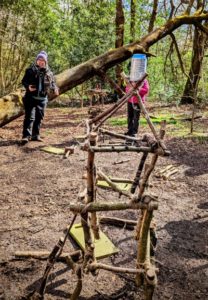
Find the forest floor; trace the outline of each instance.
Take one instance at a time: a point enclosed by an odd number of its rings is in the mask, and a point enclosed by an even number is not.
[[[62,155],[57,155],[41,151],[42,147],[48,145],[64,148],[69,145],[75,136],[84,134],[84,126],[79,123],[87,118],[87,109],[65,108],[48,108],[46,114],[42,128],[43,142],[30,142],[24,146],[20,145],[23,116],[0,129],[0,159],[1,163],[0,176],[1,187],[0,194],[0,203],[1,207],[0,216],[0,299],[12,300],[17,299],[26,299],[27,294],[38,287],[46,265],[46,261],[31,259],[15,259],[14,255],[15,251],[51,251],[73,216],[69,210],[69,203],[77,201],[77,194],[84,189],[86,183],[82,176],[85,172],[87,153],[76,148],[75,153],[64,159]],[[171,153],[170,157],[160,157],[151,177],[149,191],[159,197],[159,209],[154,213],[157,226],[158,243],[156,251],[156,259],[159,270],[157,287],[154,296],[155,300],[168,299],[181,300],[208,299],[208,150],[208,116],[202,111],[203,117],[195,120],[195,129],[200,132],[193,136],[187,134],[189,122],[184,122],[183,128],[173,122],[168,125],[165,142]],[[142,290],[135,288],[133,275],[117,275],[101,269],[95,278],[90,274],[84,275],[83,288],[79,299],[83,300],[114,299],[143,299]],[[102,230],[119,249],[119,253],[110,257],[103,259],[102,262],[116,266],[136,267],[136,242],[133,237],[135,232],[113,226],[101,225]],[[133,179],[141,155],[133,153],[117,153],[96,155],[96,164],[108,175]],[[64,263],[57,263],[52,270],[45,293],[45,299],[69,299],[76,284],[76,277]],[[188,107],[184,113],[184,107],[155,108],[149,104],[149,114],[156,117],[162,114],[176,115],[191,115]],[[114,192],[98,188],[98,201],[115,200],[118,195]],[[138,216],[134,210],[118,212],[111,212],[107,215],[137,220]],[[156,175],[166,167],[171,165],[175,167],[176,173],[166,177]],[[122,133],[126,130],[124,125],[108,123],[108,128],[117,132]],[[73,251],[73,245],[67,241],[63,252]],[[142,124],[140,134],[150,132],[149,128]],[[115,118],[125,118],[125,110]]]

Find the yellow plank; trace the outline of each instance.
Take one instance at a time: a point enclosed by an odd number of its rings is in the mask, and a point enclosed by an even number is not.
[[[120,182],[115,184],[122,190],[125,191],[129,191],[131,187],[131,183],[128,183]],[[108,183],[104,180],[98,180],[97,182],[97,186],[101,187],[102,188],[107,188],[111,189],[111,188]]]
[[[65,150],[63,148],[59,148],[51,146],[48,146],[41,148],[41,150],[46,152],[60,155],[63,155]]]
[[[115,247],[115,246],[105,234],[101,231],[100,232],[100,239],[98,240],[94,239],[93,241],[95,246],[95,256],[98,260],[99,259],[110,256],[110,255],[115,254],[119,252],[119,249]],[[73,225],[70,231],[70,234],[74,240],[75,240],[82,250],[86,249],[85,248],[84,235],[81,223]],[[93,238],[93,234],[92,232],[92,236]]]

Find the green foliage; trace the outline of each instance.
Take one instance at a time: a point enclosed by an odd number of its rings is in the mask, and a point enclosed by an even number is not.
[[[155,117],[151,117],[151,120],[153,124],[159,124],[162,122],[160,121],[166,120],[167,124],[177,124],[177,122],[178,122],[176,118],[170,115],[166,114],[167,115],[163,115]],[[127,118],[125,117],[121,117],[117,118],[112,118],[107,122],[111,125],[116,126],[127,126]],[[146,126],[147,124],[147,122],[145,118],[140,118],[140,124]]]
[[[46,0],[43,2],[36,0],[25,1],[27,0],[20,0],[16,1],[11,1],[9,5],[5,5],[0,12],[2,17],[0,23],[0,29],[3,33],[0,43],[0,51],[1,53],[0,60],[1,73],[2,77],[0,83],[0,89],[2,94],[7,93],[17,87],[23,75],[24,70],[34,59],[39,51],[44,49],[44,50],[48,51],[52,44],[57,40],[58,34],[58,24],[60,23],[59,8],[57,1],[53,0]]]
[[[48,51],[50,66],[54,72],[58,73],[67,68],[74,66],[101,54],[115,47],[115,22],[116,0],[47,0],[43,1],[35,0],[0,0],[0,95],[5,94],[20,86],[20,82],[26,67],[33,61],[40,50]],[[149,58],[147,71],[149,75],[150,89],[149,99],[167,102],[173,101],[179,103],[188,77],[182,72],[177,53],[170,37],[168,36],[150,48],[150,52],[157,56]],[[191,64],[193,35],[191,26],[184,26],[179,28],[174,32],[185,71],[188,75]],[[147,33],[153,4],[151,0],[145,1],[136,1],[135,35],[137,41]],[[208,98],[208,56],[208,49],[206,49],[198,95],[201,102]],[[159,1],[158,13],[155,22],[155,28],[165,23],[169,16],[172,7],[168,1],[164,7],[163,2]],[[130,43],[130,0],[123,0],[125,16],[125,31],[124,44]],[[125,73],[129,73],[130,59],[123,63]],[[91,85],[95,85],[92,79],[86,85],[86,89]],[[114,70],[109,70],[110,77],[114,77]],[[182,14],[182,5],[177,13]]]
[[[121,117],[123,118],[111,118],[108,122],[108,124],[115,126],[126,126],[127,124],[127,118],[125,117]]]
[[[48,51],[49,63],[54,72],[57,73],[67,68],[71,67],[98,55],[113,47],[114,43],[114,23],[115,5],[114,1],[92,1],[70,0],[63,1],[53,0],[45,0],[44,2],[37,0],[29,0],[7,1],[2,0],[1,4],[0,17],[0,29],[3,35],[0,41],[0,69],[0,73],[5,75],[0,84],[1,94],[5,94],[17,87],[23,75],[25,68],[33,61],[40,50]]]
[[[195,140],[202,144],[208,142],[207,128],[204,128],[199,122],[195,127],[194,134],[190,134],[190,121],[186,121],[184,120],[190,117],[190,112],[187,112],[183,114],[179,113],[180,114],[163,111],[159,114],[156,114],[156,116],[150,116],[151,120],[155,127],[157,131],[159,130],[161,121],[166,120],[167,125],[166,130],[167,135],[171,135],[173,137],[183,138]],[[118,117],[116,118],[112,118],[108,120],[108,124],[112,126],[116,126],[123,127],[127,128],[127,117]],[[150,130],[145,118],[142,117],[140,120],[140,126],[144,127],[145,126],[146,127],[145,131],[149,131],[150,133]],[[204,117],[206,117],[206,113],[204,113]]]

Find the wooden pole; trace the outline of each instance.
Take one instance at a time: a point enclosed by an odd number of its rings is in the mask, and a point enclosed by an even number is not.
[[[160,138],[159,137],[151,120],[145,107],[143,103],[140,95],[138,91],[136,89],[136,93],[138,100],[141,111],[143,114],[153,134],[155,138],[158,142],[160,142]]]
[[[157,278],[156,271],[155,267],[151,264],[151,259],[150,255],[151,249],[151,243],[150,230],[148,230],[147,247],[146,257],[144,265],[145,269],[144,278],[144,290],[145,300],[152,300],[155,286],[156,286],[157,282]]]
[[[129,230],[134,230],[135,226],[137,225],[137,221],[130,220],[126,219],[124,219],[113,217],[102,217],[99,219],[100,223],[101,224],[105,224],[115,226],[121,227]]]
[[[143,266],[145,270],[145,276],[141,275],[142,274],[137,274],[135,279],[137,286],[145,285],[145,300],[151,300],[153,295],[154,287],[156,284],[156,275],[154,267],[150,264],[150,224],[153,217],[153,211],[144,209],[142,209],[142,213],[137,225],[136,232],[136,239],[138,240],[137,263],[137,267],[139,268]],[[140,187],[138,198],[137,200],[140,201],[143,194],[148,181],[150,175],[153,170],[155,165],[158,158],[158,154],[154,154],[151,162],[149,166],[144,174]],[[160,134],[160,139],[163,140],[165,133],[165,128],[166,124],[164,121],[161,125]]]
[[[150,175],[154,169],[155,166],[158,158],[159,156],[156,152],[152,157],[152,159],[148,169],[146,171],[144,175],[141,183],[139,192],[138,197],[138,201],[140,201],[140,199],[144,192],[148,180]],[[160,135],[160,136],[161,141],[164,137],[165,133],[166,122],[162,122],[161,124]],[[166,150],[165,151],[166,153]]]
[[[105,130],[101,128],[100,127],[99,132],[110,136],[111,136],[126,140],[128,138],[129,141],[141,142],[141,140],[137,138],[129,136],[124,135],[109,131],[110,130]]]
[[[141,152],[154,153],[158,156],[168,156],[170,155],[170,151],[166,150],[165,151],[161,151],[161,148],[153,149],[151,147],[139,146],[131,146],[127,145],[121,146],[117,146],[111,145],[113,146],[107,145],[103,145],[101,146],[93,146],[89,147],[90,151],[95,152],[139,152],[137,153]]]
[[[41,281],[41,283],[38,294],[42,296],[44,295],[47,282],[49,274],[55,262],[58,255],[59,252],[60,254],[61,248],[62,248],[64,243],[64,239],[61,237],[58,242],[54,247],[48,258],[47,264],[43,277]]]
[[[66,240],[69,234],[69,232],[75,221],[77,216],[77,214],[75,214],[70,224],[66,229],[67,230],[65,236],[60,238],[58,242],[54,247],[48,258],[47,263],[45,270],[40,286],[39,291],[39,295],[43,296],[45,291],[46,286],[49,274],[55,263],[62,253]]]
[[[95,185],[96,181],[96,171],[94,162],[95,156],[94,152],[88,150],[87,172],[87,203],[90,203],[96,201],[96,189]],[[91,215],[91,225],[95,239],[99,239],[100,238],[99,233],[99,227],[97,223],[97,217],[95,212],[94,211]],[[96,145],[97,135],[97,133],[93,132],[92,131],[89,135],[89,143],[91,147]]]
[[[96,213],[94,210],[91,214],[91,222],[89,225],[89,218],[88,213],[90,212],[85,209],[81,209],[79,212],[81,215],[81,222],[83,229],[85,245],[85,251],[83,265],[83,270],[86,271],[87,266],[89,262],[91,262],[95,261],[94,249],[94,245],[91,233],[91,228],[92,228],[95,239],[99,239],[99,228],[97,224],[97,218]],[[94,153],[88,149],[87,172],[87,202],[85,206],[83,203],[83,208],[90,205],[94,204],[95,198],[96,200],[95,181],[96,179],[94,159]],[[93,132],[90,132],[88,136],[89,141],[89,145],[94,146],[92,145],[96,145],[97,133]]]
[[[50,252],[48,251],[16,251],[14,255],[16,259],[20,260],[21,259],[34,258],[32,259],[46,260],[49,258]],[[57,259],[57,261],[61,261],[66,262],[66,257],[70,256],[73,260],[74,261],[75,261],[79,260],[82,256],[82,254],[80,250],[78,250],[71,253],[62,253]]]
[[[82,270],[81,266],[79,266],[76,271],[77,278],[78,280],[77,279],[77,284],[74,291],[73,292],[73,293],[70,298],[70,300],[77,300],[81,292],[82,288]]]
[[[148,168],[145,172],[140,185],[139,190],[138,196],[136,201],[141,201],[141,198],[145,190],[145,188],[147,185],[148,180],[152,171],[153,171],[159,155],[155,154],[152,157],[152,158],[151,162]],[[140,218],[138,219],[138,223],[136,227],[135,234],[135,239],[138,240],[139,240],[141,228],[143,220],[143,216],[144,212],[142,209]],[[160,137],[161,141],[164,137],[165,133],[166,122],[162,122],[161,124],[160,133]]]
[[[136,175],[134,179],[133,183],[131,187],[131,193],[134,194],[136,190],[137,186],[139,186],[140,179],[143,168],[146,160],[148,156],[148,155],[147,151],[146,153],[143,153],[140,163],[138,167],[138,169],[136,173]]]
[[[106,176],[100,169],[97,173],[100,178],[105,180],[113,190],[118,192],[123,195],[124,195],[129,198],[132,199],[132,195],[128,192],[124,191],[118,187],[119,186],[115,183],[107,176]]]
[[[77,276],[78,280],[77,279],[77,284],[70,298],[70,300],[77,300],[81,292],[82,288],[82,271],[81,266],[78,266],[78,263],[77,265],[69,255],[67,258],[66,256],[66,262],[67,264],[73,271]]]
[[[108,109],[99,115],[94,118],[95,119],[90,120],[90,124],[95,124],[99,121],[103,119],[103,118],[107,116],[107,118],[109,117],[108,115],[112,113],[113,110],[114,114],[127,100],[129,98],[134,94],[134,89],[133,89],[126,94],[113,105]],[[145,74],[136,84],[135,89],[139,87],[143,81],[147,76],[147,74]]]
[[[106,264],[98,263],[91,263],[93,264],[89,264],[88,268],[92,271],[93,270],[102,269],[117,273],[121,273],[136,274],[144,273],[144,270],[142,269],[125,268],[118,267],[114,267]]]
[[[85,212],[81,212],[81,222],[83,230],[84,235],[85,247],[83,265],[83,270],[85,270],[87,265],[90,260],[91,262],[95,260],[94,251],[94,244],[93,242],[91,233],[90,228],[88,217],[88,213],[86,210]],[[83,211],[82,209],[81,211]]]
[[[137,268],[144,268],[145,261],[146,259],[147,251],[151,250],[149,249],[148,248],[148,236],[150,224],[153,215],[153,211],[149,210],[150,211],[146,210],[143,213],[142,221],[141,223],[140,230],[140,234],[138,243],[137,254]],[[136,280],[136,284],[138,287],[144,284],[144,276],[140,275],[142,274],[137,274],[135,280]]]
[[[158,208],[158,204],[155,198],[151,197],[152,196],[145,195],[140,202],[128,201],[130,202],[120,202],[114,203],[116,202],[104,203],[100,202],[94,203],[90,203],[86,205],[84,204],[75,204],[71,203],[70,206],[70,210],[74,212],[83,214],[86,212],[107,211],[121,210],[132,209],[136,210],[145,208],[149,210],[156,209]]]

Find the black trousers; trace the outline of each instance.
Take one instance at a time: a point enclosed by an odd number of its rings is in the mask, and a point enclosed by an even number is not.
[[[133,135],[138,133],[139,124],[140,114],[140,109],[139,104],[133,104],[129,102],[128,103],[128,135]]]
[[[31,97],[32,98],[23,98],[23,102],[25,111],[25,116],[23,124],[23,132],[22,134],[23,138],[28,137],[36,137],[40,135],[40,129],[41,123],[44,117],[44,114],[47,103],[47,99],[45,100],[37,100]]]

